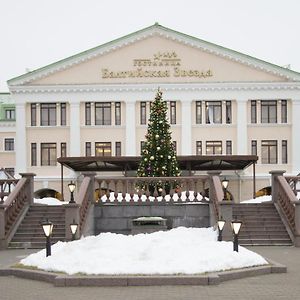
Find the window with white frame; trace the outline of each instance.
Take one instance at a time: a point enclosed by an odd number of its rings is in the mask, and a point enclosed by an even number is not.
[[[205,102],[206,108],[206,123],[209,124],[221,124],[222,122],[222,102],[220,101],[207,101]]]
[[[4,141],[4,150],[7,151],[14,151],[14,138],[5,138]]]
[[[262,164],[277,164],[278,160],[277,151],[277,140],[265,140],[261,141],[261,160]]]
[[[41,165],[44,166],[56,166],[57,162],[57,148],[56,143],[41,143]]]

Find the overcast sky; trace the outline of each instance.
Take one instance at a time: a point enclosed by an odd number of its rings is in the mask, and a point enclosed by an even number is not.
[[[300,27],[299,22],[300,0],[160,0],[19,0],[0,0],[0,91],[4,92],[8,90],[6,82],[7,80],[25,73],[28,69],[33,70],[88,49],[110,41],[158,22],[164,26],[196,37],[267,61],[282,66],[290,64],[293,70],[300,72]]]

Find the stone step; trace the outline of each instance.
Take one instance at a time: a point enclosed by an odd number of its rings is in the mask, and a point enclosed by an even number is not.
[[[292,245],[292,243],[290,239],[273,239],[269,240],[263,239],[239,239],[239,244],[242,245],[248,246],[260,245],[264,246],[271,245],[283,246]]]
[[[22,242],[11,242],[8,247],[8,248],[13,249],[44,249],[46,246],[46,241],[31,241],[29,242],[26,241]],[[55,245],[54,244],[59,241],[57,240],[58,241],[54,240],[56,241],[51,241],[51,245]]]

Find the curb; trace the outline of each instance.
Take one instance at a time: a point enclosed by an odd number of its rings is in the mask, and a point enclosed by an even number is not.
[[[40,271],[14,268],[0,269],[0,276],[14,276],[22,278],[47,282],[52,284],[57,287],[91,286],[143,286],[186,285],[217,285],[225,281],[274,273],[286,273],[287,269],[286,266],[270,261],[269,265],[248,268],[221,272],[211,273],[204,275],[169,275],[137,276],[129,275],[111,276],[107,275],[97,276],[87,276],[65,275]]]

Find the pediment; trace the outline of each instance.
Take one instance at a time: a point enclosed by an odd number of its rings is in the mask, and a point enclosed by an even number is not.
[[[284,69],[216,45],[175,32],[158,25],[154,25],[148,29],[77,55],[15,79],[8,82],[12,85],[76,85],[99,84],[146,83],[198,83],[233,82],[271,82],[298,81],[300,77],[298,73]]]

